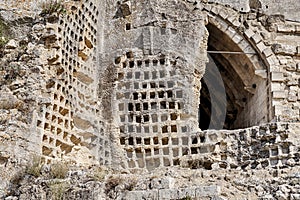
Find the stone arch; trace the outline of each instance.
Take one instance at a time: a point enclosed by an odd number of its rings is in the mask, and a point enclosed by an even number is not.
[[[208,20],[207,29],[209,33],[208,47],[208,51],[244,52],[241,54],[210,54],[218,68],[224,82],[226,93],[226,119],[223,128],[229,129],[242,128],[270,122],[273,117],[272,100],[270,89],[270,69],[277,60],[270,48],[265,45],[259,33],[257,33],[245,27],[241,18],[243,15],[232,9],[221,5],[209,4],[205,6],[208,16]],[[211,110],[214,105],[209,104],[212,93],[202,80],[202,86],[199,110],[199,115],[205,115],[201,119],[211,117]],[[203,124],[200,119],[199,125],[201,129],[208,129],[207,121]],[[218,114],[223,108],[219,108]],[[210,123],[214,123],[212,117]]]

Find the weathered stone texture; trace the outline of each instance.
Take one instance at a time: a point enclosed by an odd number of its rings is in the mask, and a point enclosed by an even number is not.
[[[63,9],[46,12],[53,1],[17,1],[5,0],[0,3],[0,28],[5,27],[5,31],[0,30],[0,168],[0,195],[6,196],[4,189],[11,187],[13,172],[30,162],[30,154],[39,154],[47,165],[61,159],[84,165],[101,164],[129,174],[118,177],[123,180],[136,178],[140,179],[137,185],[115,184],[108,175],[103,182],[92,181],[77,189],[88,199],[90,194],[95,199],[115,198],[120,199],[181,199],[187,197],[194,199],[231,199],[236,193],[240,198],[256,199],[298,199],[300,192],[297,186],[299,161],[300,79],[299,70],[300,56],[298,4],[293,1],[250,0],[245,1],[213,0],[205,1],[177,0],[131,0],[127,1],[99,0],[66,1],[60,3]],[[21,199],[46,199],[49,192],[42,177],[31,187],[24,185],[17,190],[20,194],[10,194]],[[70,199],[75,199],[77,185],[89,178],[85,175],[77,180],[68,194]],[[34,181],[30,176],[24,179],[24,184]],[[85,191],[82,187],[94,187]],[[107,189],[107,184],[112,184],[112,188]]]

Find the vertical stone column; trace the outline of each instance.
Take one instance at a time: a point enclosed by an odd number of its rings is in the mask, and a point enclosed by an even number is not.
[[[107,6],[104,47],[106,54],[102,56],[102,63],[108,64],[102,75],[103,82],[109,92],[107,97],[111,98],[111,104],[107,104],[107,117],[112,119],[112,129],[114,148],[113,148],[116,164],[121,161],[123,168],[146,168],[150,170],[156,167],[163,166],[178,165],[180,156],[190,154],[189,146],[192,142],[189,136],[198,130],[198,113],[200,81],[205,69],[207,35],[204,18],[192,5],[181,1],[158,1],[129,1],[122,3],[112,2]],[[114,87],[109,89],[109,85]]]

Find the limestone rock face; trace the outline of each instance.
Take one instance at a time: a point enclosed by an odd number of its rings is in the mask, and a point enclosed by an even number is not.
[[[299,5],[289,0],[277,2],[266,0],[167,0],[126,0],[122,1],[106,0],[61,1],[27,0],[22,1],[2,0],[0,6],[0,197],[8,199],[79,199],[84,199],[299,199],[300,192],[298,186],[300,158],[299,148],[300,120],[300,41]],[[68,163],[64,165],[57,166],[57,162]]]

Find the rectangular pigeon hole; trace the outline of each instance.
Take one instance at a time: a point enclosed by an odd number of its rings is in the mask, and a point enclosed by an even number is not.
[[[139,83],[135,82],[134,85],[134,89],[139,89],[140,88]]]
[[[141,104],[140,103],[136,103],[135,105],[136,111],[140,111],[141,109]]]
[[[174,86],[174,82],[173,81],[169,81],[167,82],[168,88],[173,88]]]
[[[143,89],[147,89],[148,84],[147,83],[143,83],[142,86]]]
[[[142,138],[138,137],[136,139],[136,144],[141,144],[142,142]]]
[[[133,154],[133,150],[131,149],[126,149],[127,155],[128,158],[132,158]]]
[[[134,68],[135,64],[134,61],[129,61],[129,66],[130,68]]]
[[[177,114],[175,113],[171,113],[170,116],[171,120],[177,120]]]
[[[183,147],[182,149],[182,153],[183,157],[184,155],[188,155],[189,153],[189,148],[187,147]]]
[[[125,145],[126,140],[125,137],[121,137],[120,139],[120,143],[121,145]]]
[[[140,67],[141,67],[143,62],[140,60],[137,61],[137,66]]]
[[[151,102],[151,109],[153,110],[157,109],[157,103],[155,102]]]
[[[160,153],[159,148],[156,147],[152,150],[154,150],[154,155],[159,155]]]
[[[140,168],[144,168],[145,167],[145,163],[144,160],[140,159],[139,158],[137,162],[139,167]]]
[[[192,139],[192,144],[198,144],[198,139],[199,138],[195,137],[190,138]]]
[[[274,166],[278,164],[278,159],[270,159],[270,162],[271,166]]]
[[[144,73],[144,80],[148,80],[149,78],[149,73],[150,72],[146,71]]]
[[[140,79],[140,72],[135,72],[135,79]]]
[[[182,145],[188,145],[189,143],[189,138],[187,137],[182,137],[181,139]]]
[[[167,106],[166,101],[162,101],[161,103],[160,101],[160,108],[163,109],[167,109]]]
[[[283,154],[289,154],[290,153],[289,146],[282,146],[281,149]]]
[[[143,109],[144,111],[148,110],[148,103],[143,103]]]
[[[128,167],[131,168],[135,168],[135,162],[133,160],[129,160],[128,163]]]
[[[129,125],[128,128],[128,132],[133,133],[135,132],[134,127],[133,125]]]
[[[155,59],[151,62],[153,62],[153,66],[157,66],[158,64],[158,60]]]
[[[132,79],[133,75],[132,76],[132,72],[127,72],[127,74],[126,78],[128,79]]]
[[[179,145],[179,139],[177,138],[172,138],[172,145],[176,145],[175,146]]]
[[[168,145],[169,141],[169,138],[168,137],[164,137],[163,139],[162,137],[162,145]]]
[[[175,157],[179,156],[179,149],[178,148],[174,148],[172,149],[173,153],[173,157]]]
[[[176,98],[183,98],[183,93],[180,89],[180,91],[176,91]]]
[[[199,152],[202,153],[208,153],[209,151],[207,146],[200,146],[199,148]]]
[[[173,93],[170,89],[168,92],[167,90],[167,96],[168,98],[172,98],[173,97]]]
[[[153,139],[153,143],[154,145],[158,145],[159,144],[159,140],[158,137],[154,137]]]
[[[150,60],[145,60],[145,66],[148,67],[149,67],[150,64]]]
[[[141,133],[141,126],[137,126],[136,128],[136,132],[139,133]]]
[[[159,70],[160,76],[160,78],[164,78],[165,76],[165,71],[161,70],[160,72]]]
[[[150,92],[150,99],[155,99],[155,92]]]
[[[149,133],[149,126],[144,126],[144,133]]]
[[[168,115],[166,114],[162,114],[161,117],[161,122],[167,121],[168,119]]]
[[[171,125],[171,132],[177,132],[177,126],[175,125]]]
[[[144,138],[144,144],[146,145],[150,145],[150,140],[151,142],[150,138]]]
[[[180,165],[180,162],[178,158],[177,159],[173,159],[173,164],[174,166],[179,165]]]
[[[142,116],[136,116],[136,123],[141,123],[142,122],[141,117]]]
[[[129,145],[134,145],[134,138],[133,137],[129,137],[128,142]]]
[[[157,72],[156,71],[152,71],[152,79],[157,79],[158,77],[157,76]]]
[[[156,88],[156,83],[152,82],[150,84],[151,89],[152,88]]]
[[[146,122],[149,122],[149,115],[145,115],[143,116],[144,120],[142,121]]]
[[[170,166],[170,160],[169,159],[164,157],[163,160],[164,166]]]
[[[158,118],[157,114],[152,114],[151,117],[153,123],[154,123],[158,122]]]
[[[163,148],[163,155],[169,155],[169,149],[170,148],[167,147]]]
[[[168,126],[166,125],[162,127],[162,133],[168,133]]]
[[[159,83],[159,88],[165,88],[165,82],[161,81]]]
[[[175,102],[169,102],[169,109],[175,109]]]
[[[124,103],[120,103],[119,106],[119,111],[124,111]]]
[[[145,155],[146,157],[150,157],[151,155],[151,149],[147,149],[149,148],[145,149]]]
[[[196,147],[191,147],[191,154],[198,154],[198,148]]]
[[[125,86],[127,90],[131,88],[131,83],[130,82],[126,82],[125,85]]]
[[[155,124],[155,126],[152,126],[152,129],[153,133],[157,133],[158,132],[158,128]]]
[[[278,154],[278,148],[274,148],[272,149],[271,150],[271,155],[273,156],[277,156]]]
[[[136,148],[135,151],[136,157],[139,158],[143,158],[143,154],[141,148]]]

